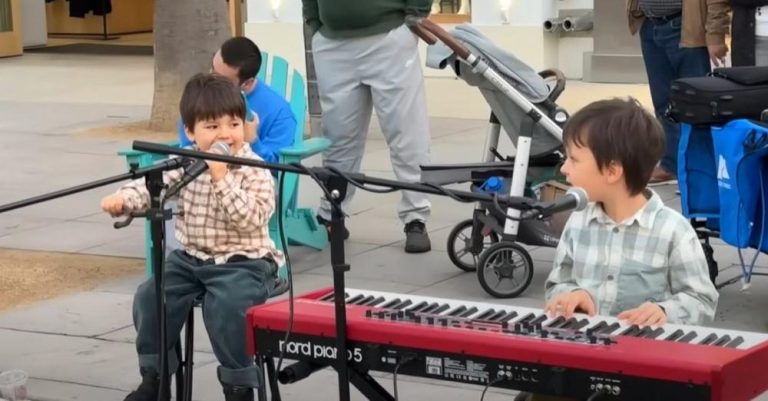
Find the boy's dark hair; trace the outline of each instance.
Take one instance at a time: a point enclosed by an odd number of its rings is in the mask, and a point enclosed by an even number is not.
[[[225,77],[214,73],[199,73],[192,77],[186,84],[180,102],[180,112],[183,123],[188,130],[192,131],[196,122],[217,118],[226,115],[235,116],[245,120],[246,109],[243,97],[238,87]]]
[[[239,83],[241,84],[251,78],[255,78],[261,68],[262,60],[260,50],[254,42],[245,37],[233,37],[224,42],[221,47],[220,52],[223,62],[229,66],[234,68],[238,68],[238,75]]]
[[[635,98],[623,99],[615,98],[608,100],[602,100],[590,104],[573,115],[564,128],[563,141],[566,146],[575,145],[588,148],[592,152],[601,172],[613,162],[619,163],[623,168],[626,185],[632,196],[641,193],[646,187],[658,162],[663,154],[665,146],[665,134],[658,120],[641,106]]]

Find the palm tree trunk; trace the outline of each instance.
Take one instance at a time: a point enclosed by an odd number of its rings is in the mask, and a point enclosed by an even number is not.
[[[179,118],[178,105],[184,85],[191,76],[199,72],[204,72],[210,69],[212,56],[219,47],[231,34],[227,2],[220,0],[155,0],[154,21],[154,55],[155,65],[153,102],[149,129],[161,131],[173,131]]]

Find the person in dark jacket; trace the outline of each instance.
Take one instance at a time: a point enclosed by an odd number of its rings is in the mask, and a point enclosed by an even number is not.
[[[737,66],[768,66],[768,0],[731,0],[733,13],[732,22],[732,65]]]

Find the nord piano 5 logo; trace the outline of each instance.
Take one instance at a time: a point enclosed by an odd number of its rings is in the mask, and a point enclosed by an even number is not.
[[[337,349],[334,345],[315,343],[311,341],[290,341],[286,344],[284,340],[279,340],[279,349],[284,351],[288,356],[301,356],[319,359],[325,359],[336,360]],[[363,358],[361,347],[354,347],[347,350],[348,354],[348,360],[356,362],[362,362]]]

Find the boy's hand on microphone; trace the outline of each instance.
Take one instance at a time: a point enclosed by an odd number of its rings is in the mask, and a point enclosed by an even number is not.
[[[254,142],[256,140],[258,131],[259,119],[258,115],[252,110],[247,110],[247,117],[243,125],[244,129],[244,141],[249,144]]]
[[[107,196],[103,198],[101,202],[101,206],[102,210],[108,213],[113,217],[121,216],[124,212],[124,198],[119,194],[113,194]]]
[[[212,182],[216,182],[224,178],[228,170],[227,163],[210,160],[205,161],[209,168]],[[221,155],[227,155],[230,153],[222,150],[222,148],[218,146],[211,146],[211,148],[206,152]]]

